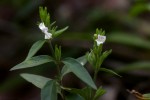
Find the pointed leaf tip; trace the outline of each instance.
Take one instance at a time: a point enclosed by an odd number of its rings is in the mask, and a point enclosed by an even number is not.
[[[56,81],[55,80],[51,80],[49,81],[48,81],[44,87],[43,89],[42,87],[41,94],[41,100],[57,100],[57,90]]]
[[[46,41],[47,40],[40,40],[36,42],[35,42],[30,49],[28,54],[26,58],[26,60],[27,60],[36,54],[38,51],[43,45]]]
[[[24,61],[21,63],[17,65],[10,69],[10,71],[20,69],[32,67],[36,66],[50,62],[54,61],[53,60],[52,57],[45,55],[39,55],[41,56],[36,56]]]
[[[63,62],[71,71],[72,72],[80,79],[88,85],[94,89],[98,89],[97,88],[91,77],[88,72],[76,59],[72,58],[67,58],[63,60]]]
[[[52,79],[48,78],[38,75],[26,73],[23,73],[19,75],[23,78],[37,87],[41,89],[44,87],[47,82],[51,80]]]

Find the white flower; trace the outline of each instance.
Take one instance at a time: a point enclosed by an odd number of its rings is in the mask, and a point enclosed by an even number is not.
[[[52,38],[52,34],[48,32],[48,27],[45,26],[43,22],[39,24],[39,27],[41,30],[45,35],[45,39],[51,39]]]
[[[97,42],[97,46],[99,46],[99,45],[104,43],[106,39],[106,36],[98,35],[97,39],[95,41]]]
[[[51,39],[52,38],[52,34],[47,32],[47,31],[43,34],[45,34],[45,39]]]

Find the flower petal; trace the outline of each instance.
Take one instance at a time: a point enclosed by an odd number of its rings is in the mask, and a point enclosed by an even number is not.
[[[43,33],[44,31],[44,33],[48,31],[48,28],[43,24],[45,23],[41,23],[40,22],[39,27],[42,31]]]
[[[101,43],[102,44],[104,43],[99,41],[97,40],[96,39],[97,45],[98,47]]]
[[[95,41],[97,42],[97,46],[99,46],[99,45],[104,43],[106,39],[106,36],[104,36],[98,35],[98,37]]]
[[[48,27],[45,26],[43,22],[39,24],[39,27],[41,30],[45,35],[45,39],[51,39],[52,38],[52,34],[48,32]]]
[[[51,39],[52,38],[52,34],[47,32],[43,33],[45,34],[45,39]]]

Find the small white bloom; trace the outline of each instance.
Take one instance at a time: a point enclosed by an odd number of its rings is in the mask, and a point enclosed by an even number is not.
[[[40,22],[39,27],[42,31],[44,33],[48,31],[48,28],[43,24],[45,23],[41,23]]]
[[[45,26],[43,22],[39,24],[39,27],[41,30],[45,35],[45,39],[49,39],[52,38],[52,34],[48,32],[48,27]]]
[[[97,46],[99,46],[99,45],[104,43],[106,39],[106,36],[98,35],[97,39],[95,41],[97,42]]]
[[[47,32],[45,32],[45,39],[51,39],[52,38],[52,34]]]

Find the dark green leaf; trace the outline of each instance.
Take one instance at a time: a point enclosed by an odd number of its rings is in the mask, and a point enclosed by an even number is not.
[[[75,59],[71,58],[67,58],[63,60],[63,62],[76,76],[84,82],[94,89],[97,89],[96,86],[93,81],[87,70]]]
[[[106,58],[111,54],[112,50],[107,51],[103,52],[101,57],[100,58],[100,63],[101,61],[100,66]]]
[[[82,56],[76,59],[83,67],[87,62],[86,55],[85,55],[83,56]]]
[[[24,73],[20,75],[22,76],[22,77],[29,82],[33,84],[37,87],[42,89],[45,85],[45,84],[52,79],[41,76],[32,74]]]
[[[24,61],[21,63],[17,65],[10,69],[10,70],[14,70],[19,69],[32,67],[36,66],[47,63],[53,61],[53,60],[50,56],[44,55],[39,55],[41,56],[36,56]]]
[[[55,56],[55,60],[60,61],[61,59],[61,46],[59,46],[55,45],[55,53],[54,51]]]
[[[66,96],[65,100],[86,100],[84,99],[79,95],[75,94],[74,94],[70,94]]]
[[[68,29],[68,26],[55,32],[54,37],[56,37]]]
[[[26,56],[26,60],[27,60],[36,54],[37,52],[43,45],[46,41],[47,40],[40,40],[36,42],[32,45],[32,46],[29,52],[27,58]]]
[[[47,11],[47,7],[39,7],[39,12],[42,23],[43,21],[46,27],[50,27],[50,15]]]
[[[101,30],[103,29],[98,29],[97,27],[96,32],[96,34],[105,35],[105,31]]]
[[[91,90],[91,88],[87,87],[82,89],[68,88],[65,88],[63,89],[71,93],[78,94],[82,97],[85,99],[83,100],[89,100],[91,98],[89,94],[90,94]]]
[[[106,90],[105,90],[100,87],[100,89],[99,87],[95,94],[94,99],[95,100],[99,100],[99,99],[102,95],[106,93]]]
[[[64,78],[62,77],[71,72],[70,68],[68,66],[64,65],[61,71],[61,79]]]
[[[85,55],[83,56],[82,56],[76,59],[79,63],[83,66],[86,64],[87,60]],[[63,66],[62,70],[61,71],[61,77],[62,79],[65,74],[66,76],[66,74],[71,72],[71,71],[67,66]]]
[[[52,80],[51,80],[49,81],[48,81],[44,87],[43,89],[42,87],[41,94],[41,100],[57,100],[57,90],[56,81]]]
[[[112,70],[104,68],[101,68],[98,70],[102,71],[112,74],[117,75],[117,76],[121,77],[121,76]]]

